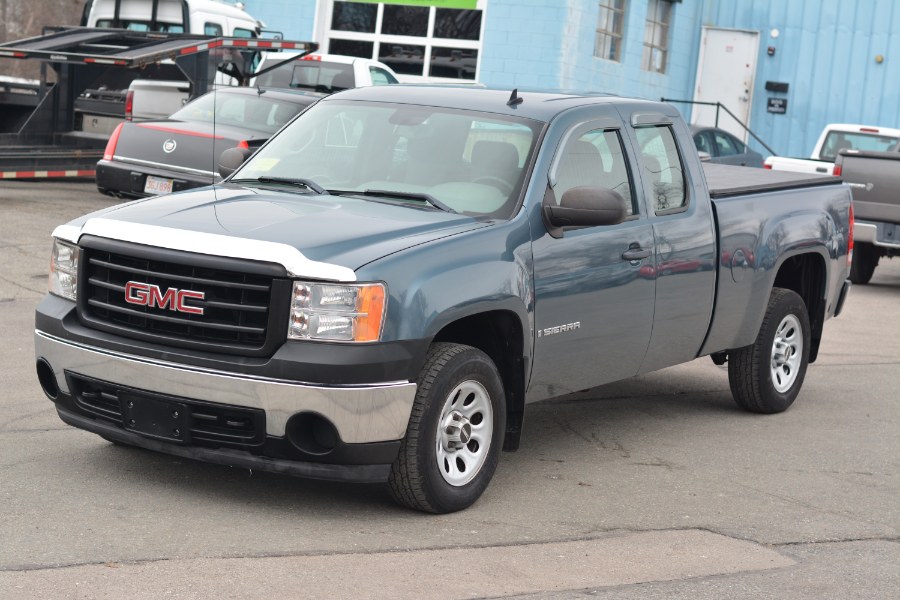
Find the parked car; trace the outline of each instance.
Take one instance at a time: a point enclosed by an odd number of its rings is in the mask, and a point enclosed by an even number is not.
[[[49,293],[37,307],[35,337],[37,378],[64,422],[116,442],[213,463],[333,480],[387,483],[395,500],[414,509],[442,513],[463,509],[477,501],[494,474],[502,450],[517,449],[528,404],[708,356],[727,364],[732,394],[739,407],[757,413],[782,413],[796,400],[829,318],[839,314],[846,298],[852,237],[850,189],[835,178],[700,163],[687,125],[671,105],[616,97],[435,86],[357,88],[326,97],[296,118],[246,161],[229,168],[223,184],[114,207],[79,218],[54,229]],[[751,266],[741,256],[744,247],[772,258]]]
[[[351,88],[395,84],[399,83],[397,76],[391,68],[379,61],[349,56],[313,53],[285,62],[291,57],[291,53],[266,53],[262,58],[256,70],[260,74],[250,84],[266,88],[283,88],[310,90],[325,93],[331,93]],[[281,65],[269,70],[265,70],[279,64]],[[300,53],[294,53],[297,58]]]
[[[854,150],[884,152],[897,152],[900,148],[900,129],[854,124],[829,124],[823,129],[809,158],[796,158],[773,156],[767,158],[764,165],[765,169],[809,173],[832,174],[836,158],[841,150]]]
[[[109,140],[102,160],[97,163],[96,180],[98,190],[109,195],[136,197],[167,193],[212,184],[221,179],[216,171],[216,160],[226,148],[239,147],[254,150],[301,111],[321,98],[321,94],[291,91],[261,90],[253,88],[221,88],[200,97],[174,113],[167,119],[136,122],[127,121],[118,125]]]
[[[747,147],[744,143],[728,132],[719,128],[703,126],[691,125],[691,132],[698,151],[707,153],[710,157],[709,162],[739,166],[745,166],[761,168],[763,164],[763,156]]]

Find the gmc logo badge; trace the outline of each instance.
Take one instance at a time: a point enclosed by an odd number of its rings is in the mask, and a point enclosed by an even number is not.
[[[205,293],[194,291],[169,288],[163,293],[160,287],[156,285],[133,281],[128,281],[125,287],[125,299],[126,303],[171,310],[177,312],[199,315],[204,315],[204,308],[188,305],[184,302],[189,299],[205,300]]]

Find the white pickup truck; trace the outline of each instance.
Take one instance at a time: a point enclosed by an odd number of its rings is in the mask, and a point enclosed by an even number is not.
[[[852,124],[829,124],[823,130],[809,158],[793,158],[774,156],[768,157],[764,164],[764,169],[810,173],[833,174],[834,163],[839,151],[845,149],[869,151],[900,151],[900,129]]]
[[[332,93],[346,89],[399,83],[396,73],[385,64],[374,60],[342,55],[313,53],[301,57],[300,53],[279,52],[281,53],[264,53],[256,71],[260,75],[251,81],[252,86],[271,88],[283,88],[302,89],[327,93]]]

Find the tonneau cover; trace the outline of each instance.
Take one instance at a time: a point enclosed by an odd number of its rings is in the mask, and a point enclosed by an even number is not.
[[[842,178],[833,176],[808,173],[800,173],[716,164],[705,162],[703,164],[710,196],[714,198],[722,198],[732,196],[824,185],[833,185],[842,183]]]

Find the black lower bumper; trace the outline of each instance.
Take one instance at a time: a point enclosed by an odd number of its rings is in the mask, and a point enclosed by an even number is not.
[[[144,191],[148,175],[172,180],[172,191],[174,192],[211,185],[214,181],[211,176],[192,175],[177,171],[116,161],[102,160],[97,163],[95,179],[98,188],[101,192],[139,198],[154,195]]]
[[[99,435],[108,440],[180,457],[216,464],[322,480],[368,483],[381,483],[387,481],[391,464],[326,464],[274,458],[252,454],[246,451],[223,448],[210,448],[173,444],[145,437],[104,421],[83,416],[58,404],[57,409],[60,418],[67,424]]]

